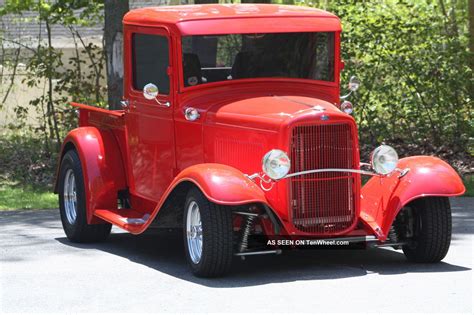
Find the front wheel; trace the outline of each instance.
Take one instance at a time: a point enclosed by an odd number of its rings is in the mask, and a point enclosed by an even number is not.
[[[233,256],[233,236],[232,213],[228,208],[210,202],[197,188],[193,188],[188,193],[185,205],[183,220],[184,243],[187,260],[189,265],[196,276],[203,277],[217,277],[226,274],[230,269]]]
[[[102,241],[110,234],[111,228],[111,224],[96,224],[92,225],[87,223],[86,203],[83,174],[81,163],[79,158],[75,150],[70,150],[64,156],[61,162],[59,177],[59,205],[62,224],[66,235],[69,240],[75,242],[89,242]]]
[[[446,255],[450,245],[452,224],[450,204],[448,197],[430,197],[417,200],[401,211],[407,211],[412,227],[413,235],[409,243],[402,248],[405,255],[409,261],[424,263],[440,262]]]

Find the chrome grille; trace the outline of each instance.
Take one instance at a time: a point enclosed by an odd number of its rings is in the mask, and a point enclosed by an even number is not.
[[[354,195],[356,174],[340,172],[325,172],[304,175],[290,178],[290,206],[293,224],[300,231],[322,235],[337,233],[350,227],[356,218],[355,213],[355,200]],[[325,125],[297,126],[292,130],[290,145],[290,157],[292,165],[291,173],[308,170],[328,168],[336,168],[351,169],[355,168],[354,157],[353,137],[350,124],[323,124]]]

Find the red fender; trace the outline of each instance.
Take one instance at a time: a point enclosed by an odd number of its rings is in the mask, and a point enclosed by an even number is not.
[[[67,150],[74,146],[80,158],[83,172],[86,198],[86,207],[88,223],[97,223],[99,219],[93,216],[93,213],[96,208],[108,209],[117,207],[117,191],[127,188],[122,159],[118,144],[112,132],[108,130],[100,130],[94,127],[79,127],[69,132],[63,143],[60,155],[61,159]],[[56,178],[55,192],[57,192],[59,170],[59,166]]]
[[[173,181],[171,185],[173,188],[183,181],[189,181],[198,186],[205,196],[211,201],[218,204],[227,205],[237,205],[260,202],[267,203],[265,195],[261,188],[241,172],[237,169],[226,165],[210,163],[191,166],[182,171]]]
[[[461,195],[465,192],[465,188],[461,179],[454,169],[450,165],[438,158],[427,156],[414,156],[399,160],[398,168],[403,169],[409,168],[410,170],[405,176],[398,178],[401,173],[397,172],[385,177],[373,177],[362,187],[361,194],[361,219],[371,227],[381,240],[385,240],[392,224],[397,215],[403,206],[415,199],[428,196],[457,196]]]
[[[140,234],[150,225],[173,190],[181,183],[186,182],[190,182],[197,186],[206,197],[209,200],[215,203],[223,205],[239,205],[251,203],[261,203],[268,204],[264,194],[260,187],[247,177],[239,170],[226,165],[211,163],[192,165],[185,169],[178,174],[169,186],[155,207],[150,217],[144,225],[129,227],[127,230],[133,234]]]

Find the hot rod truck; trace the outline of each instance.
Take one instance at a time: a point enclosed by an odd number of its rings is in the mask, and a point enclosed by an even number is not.
[[[399,159],[394,149],[384,144],[373,150],[369,163],[360,163],[357,125],[352,115],[353,107],[347,98],[360,84],[355,76],[341,92],[339,81],[343,63],[340,56],[341,23],[337,17],[325,11],[295,6],[249,4],[245,5],[197,5],[134,9],[124,16],[124,92],[121,110],[110,110],[74,103],[79,113],[79,127],[69,132],[63,143],[55,190],[58,194],[61,218],[66,235],[72,242],[88,242],[105,240],[113,224],[135,235],[154,227],[182,228],[187,262],[195,275],[209,277],[222,275],[229,271],[233,257],[281,252],[281,247],[269,245],[263,248],[251,240],[257,236],[286,239],[343,240],[402,249],[409,261],[438,262],[447,254],[451,237],[451,215],[448,197],[464,194],[465,189],[459,176],[446,162],[432,156],[416,156]],[[361,176],[371,176],[367,183],[361,184]]]

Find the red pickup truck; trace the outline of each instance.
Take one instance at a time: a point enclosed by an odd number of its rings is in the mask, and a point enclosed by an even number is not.
[[[394,149],[387,145],[376,147],[366,163],[360,163],[357,126],[351,114],[354,109],[348,98],[359,86],[357,78],[353,77],[341,98],[339,78],[343,65],[340,55],[341,24],[337,17],[325,11],[297,6],[248,4],[244,5],[197,5],[134,9],[124,16],[124,84],[123,109],[114,111],[76,103],[79,113],[79,127],[69,132],[63,143],[55,190],[58,194],[61,218],[66,235],[72,242],[88,242],[105,240],[113,224],[135,235],[154,227],[182,229],[187,260],[194,275],[209,277],[222,275],[229,271],[234,257],[262,254],[278,254],[295,240],[312,240],[360,242],[372,246],[389,246],[402,249],[408,259],[417,262],[437,262],[444,258],[449,248],[451,236],[451,215],[448,197],[464,194],[465,189],[459,176],[447,163],[435,157],[417,156],[399,159]],[[361,176],[371,176],[363,186]]]

